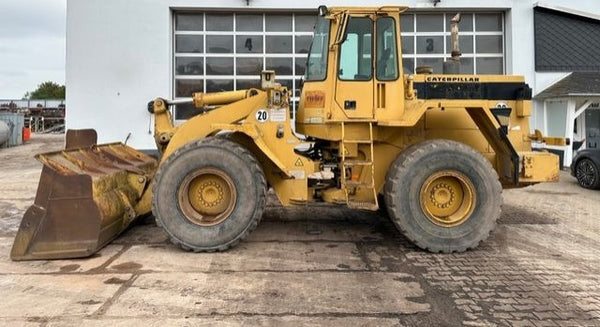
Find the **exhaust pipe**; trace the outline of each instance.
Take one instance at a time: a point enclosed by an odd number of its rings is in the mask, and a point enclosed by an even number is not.
[[[443,74],[460,74],[460,59],[461,53],[459,47],[459,33],[458,26],[461,17],[459,12],[451,19],[451,43],[452,47],[451,58],[443,63]]]

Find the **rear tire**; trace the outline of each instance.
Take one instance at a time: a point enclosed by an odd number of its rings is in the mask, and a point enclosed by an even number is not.
[[[254,155],[240,145],[232,141],[218,137],[209,137],[202,140],[189,143],[174,152],[159,166],[154,183],[153,196],[153,213],[157,222],[167,233],[173,243],[188,251],[201,252],[224,251],[236,245],[254,230],[261,219],[266,200],[266,182],[264,173]]]
[[[475,150],[461,143],[448,140],[430,140],[411,146],[399,155],[389,168],[384,189],[385,201],[390,218],[401,232],[420,248],[435,252],[442,252],[446,253],[461,252],[477,247],[479,243],[488,237],[500,215],[502,200],[501,194],[502,190],[497,174],[488,160]]]

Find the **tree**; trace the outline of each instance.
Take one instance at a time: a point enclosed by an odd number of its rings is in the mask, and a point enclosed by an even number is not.
[[[65,94],[66,90],[64,85],[60,85],[51,81],[47,81],[38,85],[37,89],[31,92],[27,92],[24,97],[27,99],[35,99],[33,100],[42,99],[65,99]]]

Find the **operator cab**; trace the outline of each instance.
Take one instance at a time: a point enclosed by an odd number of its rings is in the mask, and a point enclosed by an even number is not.
[[[404,83],[401,75],[402,67],[400,48],[400,34],[399,23],[400,15],[407,7],[337,8],[328,9],[320,6],[312,45],[308,56],[306,74],[297,117],[297,130],[301,133],[307,129],[312,130],[309,125],[343,121],[363,121],[386,120],[386,117],[398,117],[402,114],[404,103]]]

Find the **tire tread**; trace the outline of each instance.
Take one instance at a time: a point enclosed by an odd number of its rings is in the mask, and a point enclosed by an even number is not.
[[[491,232],[497,226],[497,219],[501,213],[501,205],[496,209],[496,213],[493,218],[492,226],[476,243],[459,248],[450,249],[450,248],[427,246],[422,239],[411,233],[403,224],[399,223],[397,217],[401,217],[403,208],[399,208],[392,199],[397,196],[395,185],[401,183],[400,176],[410,174],[419,158],[432,149],[441,146],[448,147],[470,152],[479,157],[479,161],[483,162],[486,168],[496,176],[497,175],[491,163],[480,153],[465,144],[450,140],[438,139],[425,141],[411,146],[401,153],[389,168],[384,188],[385,200],[390,218],[403,235],[420,248],[435,253],[451,253],[455,252],[460,253],[477,247],[480,243],[488,238]],[[502,194],[502,186],[498,178],[494,178],[492,185],[496,194]]]
[[[267,187],[267,183],[261,166],[253,154],[244,147],[226,137],[209,137],[191,142],[175,150],[159,167],[155,176],[153,190],[153,194],[156,194],[155,190],[160,183],[164,173],[167,167],[182,154],[202,146],[208,146],[217,147],[223,149],[234,149],[233,151],[243,158],[248,165],[253,176],[258,176],[260,189],[258,203],[256,207],[259,212],[255,212],[249,226],[237,237],[233,240],[227,243],[213,247],[197,247],[182,241],[168,232],[157,213],[154,197],[152,203],[152,211],[158,226],[163,228],[167,233],[171,242],[185,251],[192,252],[222,252],[234,247],[247,237],[250,233],[256,229],[262,218],[262,213],[266,205]]]

